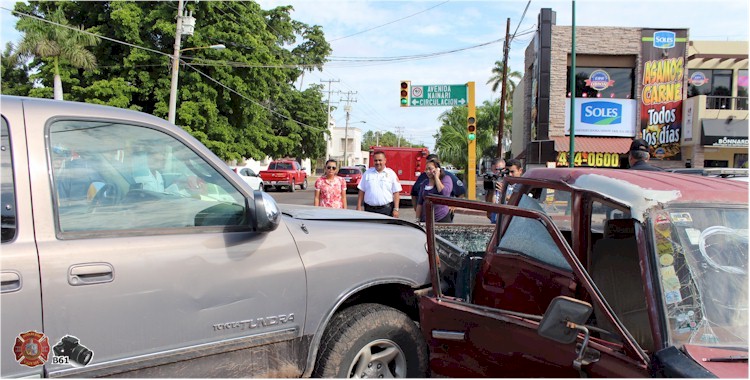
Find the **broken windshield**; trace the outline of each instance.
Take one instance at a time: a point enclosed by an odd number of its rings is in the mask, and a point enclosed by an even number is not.
[[[670,341],[675,345],[689,344],[730,347],[747,347],[748,325],[748,208],[685,207],[656,211],[651,215],[654,250],[657,256],[662,296],[666,307]]]

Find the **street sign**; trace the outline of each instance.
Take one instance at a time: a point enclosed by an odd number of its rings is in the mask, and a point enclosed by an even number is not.
[[[457,85],[411,85],[411,94],[409,102],[409,106],[413,107],[426,106],[445,106],[449,107],[456,106],[463,106],[467,105],[468,100],[466,83]]]

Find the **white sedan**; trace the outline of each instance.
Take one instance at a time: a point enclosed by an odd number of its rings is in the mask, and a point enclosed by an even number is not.
[[[257,173],[256,173],[251,169],[247,167],[230,166],[231,169],[241,177],[244,181],[250,185],[253,190],[257,190],[264,191],[264,186],[262,180]]]

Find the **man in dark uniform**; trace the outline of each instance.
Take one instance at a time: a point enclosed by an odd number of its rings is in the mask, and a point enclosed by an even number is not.
[[[630,169],[634,170],[657,171],[663,171],[663,169],[647,164],[650,157],[648,143],[642,139],[634,139],[631,144],[628,158],[629,160]]]

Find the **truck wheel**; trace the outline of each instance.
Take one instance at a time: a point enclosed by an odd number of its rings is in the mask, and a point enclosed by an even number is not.
[[[305,177],[304,180],[301,185],[301,190],[306,190],[308,186],[307,179],[307,177]]]
[[[428,356],[426,343],[419,329],[406,314],[387,306],[376,304],[362,304],[353,306],[338,313],[333,317],[323,336],[313,376],[325,378],[380,377],[392,378],[415,377],[427,377]]]
[[[296,186],[294,180],[295,179],[290,179],[290,183],[291,185],[289,187],[289,191],[291,192],[295,192],[295,188]]]

